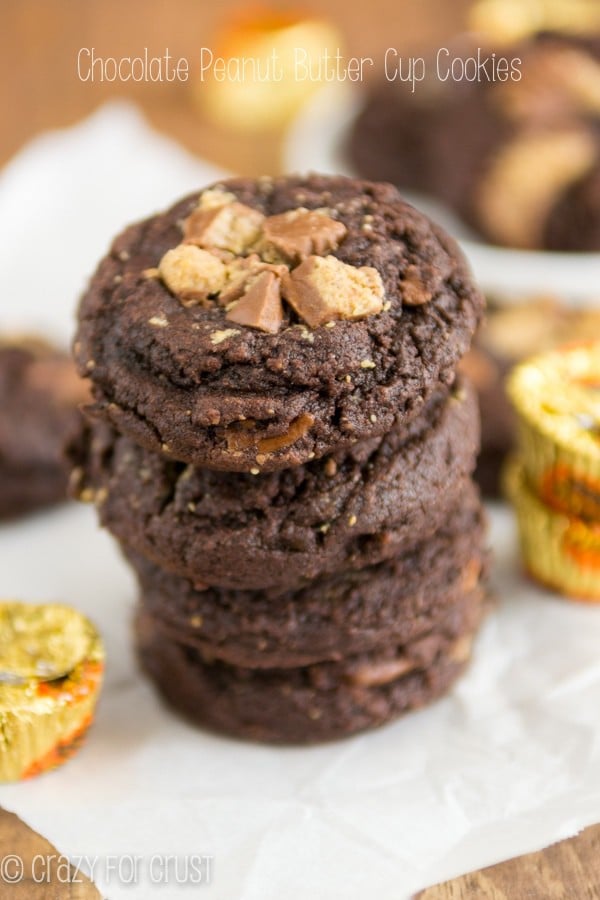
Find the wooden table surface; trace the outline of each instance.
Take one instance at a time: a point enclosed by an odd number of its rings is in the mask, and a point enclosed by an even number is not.
[[[70,125],[110,98],[127,97],[140,105],[153,124],[187,146],[190,150],[231,170],[246,174],[275,173],[280,170],[281,134],[273,133],[253,137],[234,135],[206,121],[192,102],[190,84],[117,84],[81,82],[77,76],[77,54],[82,47],[93,48],[99,56],[137,56],[147,47],[150,55],[162,55],[167,47],[173,56],[188,58],[191,67],[198,63],[200,47],[211,47],[216,31],[234,8],[239,8],[241,0],[75,0],[0,0],[0,106],[4,114],[0,137],[0,165],[7,160],[31,136],[44,129]],[[379,61],[388,46],[420,50],[449,37],[460,27],[468,0],[371,0],[367,3],[338,0],[296,0],[292,3],[271,0],[272,7],[313,9],[339,25],[349,55],[372,55]]]

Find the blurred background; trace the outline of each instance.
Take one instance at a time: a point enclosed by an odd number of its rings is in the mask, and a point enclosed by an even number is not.
[[[81,83],[76,74],[77,53],[81,47],[93,47],[100,57],[139,56],[147,46],[150,55],[162,55],[167,47],[174,57],[186,57],[193,65],[202,46],[216,46],[242,10],[262,19],[266,8],[259,4],[228,0],[210,3],[205,0],[85,0],[2,0],[0,11],[0,103],[8,115],[0,132],[0,164],[6,162],[28,139],[41,130],[73,124],[107,100],[124,97],[138,104],[153,125],[195,152],[224,168],[247,174],[281,171],[281,128],[232,140],[232,131],[215,123],[196,101],[192,84],[198,72],[191,69],[189,84]],[[464,25],[468,0],[327,0],[299,2],[271,2],[271,10],[329,19],[336,26],[347,55],[371,55],[379,66],[383,54],[390,43],[403,50],[420,52],[459,31]]]

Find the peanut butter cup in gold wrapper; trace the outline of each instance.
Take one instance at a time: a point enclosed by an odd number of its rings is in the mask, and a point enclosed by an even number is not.
[[[194,85],[194,94],[199,106],[216,123],[241,132],[251,132],[281,128],[294,117],[302,106],[324,85],[348,77],[345,63],[341,55],[342,36],[334,24],[314,12],[290,5],[254,3],[244,3],[230,10],[210,48],[203,48],[200,61],[201,77]]]
[[[5,782],[24,779],[61,764],[76,750],[92,720],[102,681],[104,662],[104,649],[96,629],[86,618],[72,608],[57,604],[34,605],[13,601],[0,602],[0,781]]]
[[[529,486],[542,502],[552,510],[592,523],[600,523],[600,342],[592,342],[546,353],[517,366],[508,380],[508,392],[518,416],[518,440],[525,477]]]
[[[516,511],[522,556],[526,570],[537,581],[549,588],[572,598],[595,603],[600,602],[600,522],[588,521],[555,510],[545,505],[535,494],[528,485],[522,461],[516,459],[509,462],[505,472],[505,489]]]

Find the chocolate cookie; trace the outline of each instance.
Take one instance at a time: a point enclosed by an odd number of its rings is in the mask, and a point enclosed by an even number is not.
[[[448,515],[446,524],[434,535],[387,561],[357,570],[343,571],[318,579],[301,588],[287,591],[224,590],[212,588],[194,589],[192,583],[164,571],[132,551],[125,551],[138,576],[143,606],[174,640],[198,648],[204,655],[242,666],[287,668],[369,651],[379,646],[411,640],[432,627],[467,595],[476,591],[486,564],[483,515],[477,494],[471,487],[459,505]]]
[[[390,643],[387,648],[330,662],[297,668],[249,669],[206,660],[198,651],[168,639],[151,615],[141,609],[136,620],[138,650],[141,663],[167,701],[178,710],[201,725],[234,736],[264,742],[301,744],[335,739],[369,728],[381,725],[407,711],[420,707],[444,693],[464,668],[469,658],[473,636],[481,617],[484,603],[478,591],[465,606],[452,612],[432,630],[401,646]]]
[[[293,466],[410,423],[433,392],[454,381],[456,365],[468,348],[482,313],[483,302],[452,239],[402,200],[395,187],[351,179],[313,175],[272,179],[234,179],[185,199],[165,213],[129,228],[118,238],[96,272],[81,302],[75,353],[80,372],[91,379],[96,403],[92,411],[140,444],[178,460],[217,469],[248,472],[271,471]]]
[[[595,167],[573,184],[568,189],[559,199],[551,211],[545,226],[545,246],[552,250],[597,252],[600,248],[600,146]]]
[[[409,426],[295,468],[257,475],[218,472],[171,462],[102,427],[95,426],[75,456],[73,491],[78,497],[96,498],[101,522],[122,541],[166,569],[198,583],[245,589],[290,588],[324,574],[373,564],[434,533],[456,504],[474,467],[479,441],[477,403],[472,389],[460,380],[448,396],[446,391],[433,396],[423,414]]]
[[[492,243],[528,249],[600,250],[600,196],[598,171],[600,163],[600,40],[567,34],[538,34],[495,54],[516,62],[508,77],[440,81],[436,60],[429,61],[427,79],[412,92],[409,83],[387,82],[374,87],[349,136],[349,154],[356,169],[364,177],[389,179],[402,187],[427,193],[451,207],[472,227]],[[466,69],[482,50],[461,40],[449,53]],[[490,69],[492,54],[490,50],[482,52]]]
[[[83,426],[78,406],[89,399],[87,386],[77,375],[71,359],[43,341],[32,337],[0,338],[0,518],[7,519],[65,499],[67,494],[68,466],[64,451],[66,445]]]

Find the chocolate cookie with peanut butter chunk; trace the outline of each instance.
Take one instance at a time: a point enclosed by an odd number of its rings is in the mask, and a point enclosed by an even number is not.
[[[196,586],[188,580],[172,575],[134,552],[125,551],[139,578],[141,604],[168,638],[201,651],[206,657],[250,668],[287,668],[340,658],[414,640],[439,624],[454,609],[471,602],[475,592],[483,590],[488,555],[484,545],[484,518],[478,496],[471,486],[461,503],[447,513],[447,521],[439,531],[384,562],[357,570],[343,570],[289,590],[229,590]]]
[[[186,463],[231,471],[261,473],[296,466],[364,440],[407,426],[434,392],[453,383],[457,363],[466,352],[481,317],[483,302],[453,241],[404,201],[394,187],[343,177],[311,176],[229,180],[180,201],[167,212],[132,226],[119,236],[99,267],[81,301],[75,353],[80,373],[90,378],[95,402],[90,411],[145,447]]]
[[[358,174],[367,177],[386,178],[408,190],[416,190],[442,201],[489,242],[522,249],[600,251],[600,38],[597,34],[535,33],[512,45],[481,48],[472,37],[458,41],[450,53],[464,70],[483,53],[489,74],[493,54],[515,65],[506,77],[469,80],[441,79],[435,59],[427,68],[428,75],[415,92],[407,84],[385,81],[372,89],[348,139],[348,153]]]
[[[96,500],[101,523],[122,541],[167,570],[197,582],[233,589],[286,589],[339,569],[353,569],[391,557],[403,548],[434,533],[463,494],[475,464],[479,441],[478,409],[473,390],[460,378],[451,390],[438,392],[427,403],[423,415],[406,426],[294,468],[256,475],[215,471],[169,460],[139,446],[102,423],[94,423],[74,451],[73,493],[81,499]]]
[[[77,374],[70,358],[41,339],[30,336],[7,336],[0,336],[0,519],[8,519],[66,499],[69,468],[65,454],[66,446],[83,426],[79,405],[89,400],[88,386]]]
[[[408,711],[421,707],[446,692],[468,663],[473,637],[485,609],[485,599],[479,591],[462,604],[454,606],[432,629],[402,644],[390,641],[386,647],[308,666],[261,669],[232,666],[204,655],[198,650],[167,637],[154,618],[142,607],[136,621],[138,653],[143,666],[167,701],[176,709],[195,722],[219,732],[261,742],[302,744],[337,739],[359,731],[381,725]]]

